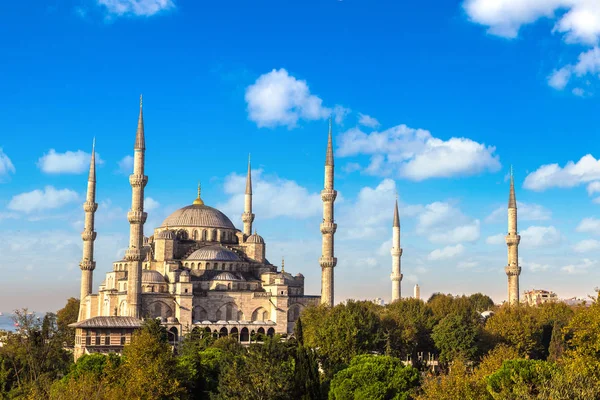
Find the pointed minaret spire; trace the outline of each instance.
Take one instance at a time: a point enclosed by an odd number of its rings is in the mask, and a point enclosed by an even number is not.
[[[96,264],[94,260],[94,243],[96,236],[94,229],[94,217],[98,206],[95,201],[96,193],[95,151],[95,140],[94,138],[92,149],[88,179],[86,199],[83,205],[84,213],[85,211],[84,228],[82,233],[83,247],[83,253],[80,265],[82,273],[80,299],[82,305],[85,297],[92,293],[93,273]],[[80,313],[81,319],[85,313]]]
[[[403,277],[401,270],[401,258],[403,250],[402,251],[400,240],[400,222],[398,208],[398,199],[396,194],[395,208],[394,206],[393,228],[392,247],[391,251],[392,259],[392,273],[390,277],[392,282],[392,295],[391,302],[398,301],[401,297],[401,281]]]
[[[143,109],[143,99],[141,94],[140,97],[140,109],[139,113],[137,129],[134,150],[145,150],[145,139],[144,132]]]
[[[252,189],[251,170],[251,166],[250,155],[249,153],[248,160],[247,174],[246,187],[244,200],[244,211],[242,215],[243,227],[243,231],[244,235],[249,236],[252,234],[252,224],[254,220],[255,216],[252,212]]]
[[[141,285],[142,263],[145,257],[143,250],[144,243],[143,226],[147,218],[147,214],[144,210],[144,191],[148,178],[145,174],[145,143],[142,104],[142,96],[140,96],[140,110],[134,150],[134,165],[133,172],[129,178],[132,189],[132,203],[130,211],[128,213],[128,218],[130,225],[130,234],[129,247],[126,251],[125,258],[128,262],[127,265],[128,269],[127,300],[129,315],[136,318],[141,318],[142,314],[141,293]]]
[[[332,121],[330,116],[327,150],[326,154],[325,171],[324,188],[321,192],[321,196],[323,204],[323,221],[320,226],[322,237],[322,255],[319,261],[322,271],[321,300],[321,304],[325,304],[331,307],[334,305],[334,268],[337,263],[337,258],[334,257],[334,235],[338,226],[334,221],[334,202],[337,196],[337,192],[334,188],[334,164],[332,138]]]
[[[193,202],[194,205],[204,205],[204,203],[202,199],[201,198],[201,184],[202,183],[198,182],[197,191],[197,197]]]
[[[519,303],[519,277],[521,272],[521,268],[518,264],[518,248],[520,241],[520,235],[518,235],[517,222],[517,205],[514,184],[514,180],[512,167],[511,165],[510,180],[510,187],[508,207],[508,233],[505,239],[508,249],[508,265],[504,268],[508,278],[508,300],[509,304],[514,305]]]

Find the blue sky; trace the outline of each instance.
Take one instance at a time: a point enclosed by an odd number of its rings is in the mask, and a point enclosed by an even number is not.
[[[600,268],[600,223],[599,214],[600,162],[595,159],[599,121],[597,92],[600,69],[600,8],[594,0],[487,0],[406,2],[343,0],[198,2],[189,0],[62,0],[36,6],[11,1],[0,6],[0,149],[0,312],[24,306],[44,311],[62,306],[66,297],[78,295],[84,192],[92,138],[96,137],[99,163],[95,288],[127,245],[128,224],[125,215],[130,203],[129,170],[137,118],[139,94],[143,92],[147,143],[147,235],[172,211],[193,201],[198,180],[202,181],[204,202],[224,210],[239,228],[247,153],[253,157],[256,228],[267,241],[267,257],[277,265],[286,256],[286,269],[306,275],[307,293],[320,293],[320,201],[328,115],[334,114],[338,232],[336,236],[336,299],[390,297],[392,207],[397,190],[401,202],[403,295],[409,295],[418,281],[425,296],[437,291],[457,293],[485,292],[499,302],[506,298],[506,247],[504,243],[509,166],[514,166],[520,212],[522,289],[543,288],[556,291],[560,297],[582,296],[593,292]]]

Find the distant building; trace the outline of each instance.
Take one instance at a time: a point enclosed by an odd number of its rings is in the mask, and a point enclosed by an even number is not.
[[[536,289],[524,292],[523,302],[531,306],[542,304],[548,302],[554,302],[558,301],[558,297],[555,292],[544,290],[534,290]]]
[[[371,300],[373,303],[378,305],[383,306],[385,305],[385,301],[381,298],[376,298]]]

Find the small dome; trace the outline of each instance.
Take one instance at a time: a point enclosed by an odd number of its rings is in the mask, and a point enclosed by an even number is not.
[[[164,278],[162,274],[161,275],[158,271],[150,270],[143,270],[142,273],[142,283],[166,283]]]
[[[247,243],[253,243],[264,244],[265,242],[263,238],[259,235],[257,233],[253,233],[255,234],[250,235],[247,240]]]
[[[188,227],[222,228],[235,230],[235,227],[229,218],[219,210],[202,204],[194,204],[182,208],[174,212],[164,220],[161,226]]]
[[[242,280],[230,272],[223,272],[219,274],[212,279],[214,281],[238,281]]]
[[[175,240],[176,236],[175,232],[171,230],[167,229],[158,233],[157,238],[157,239],[174,240]]]
[[[186,259],[192,261],[240,261],[239,256],[234,252],[228,249],[221,246],[216,245],[214,246],[207,246],[199,249],[194,252]]]

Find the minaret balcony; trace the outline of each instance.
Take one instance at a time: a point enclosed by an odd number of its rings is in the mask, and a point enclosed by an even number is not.
[[[251,223],[253,222],[255,218],[255,214],[247,212],[244,212],[242,215],[242,222],[245,223]]]
[[[403,250],[404,249],[400,248],[393,247],[391,250],[391,254],[393,257],[397,257],[402,256],[403,252]]]
[[[89,201],[85,201],[87,202],[83,203],[83,210],[87,213],[96,211],[98,207],[98,204],[94,202]]]
[[[319,262],[320,266],[323,268],[332,268],[336,266],[337,262],[337,258],[333,257],[320,257]]]
[[[79,265],[80,265],[80,269],[84,271],[92,271],[94,270],[96,266],[96,262],[94,261],[86,260],[82,260]]]
[[[125,255],[125,259],[128,261],[143,261],[144,257],[142,253],[141,249],[134,248],[130,248],[126,250]]]
[[[402,281],[403,275],[404,274],[398,273],[393,273],[390,275],[391,281]]]
[[[322,234],[333,234],[336,232],[337,228],[337,224],[332,222],[324,222],[320,224],[320,230]]]
[[[506,274],[510,277],[513,276],[519,276],[521,272],[521,267],[517,266],[518,265],[514,265],[512,266],[506,266],[505,269]]]
[[[129,178],[130,185],[135,188],[138,187],[145,187],[148,181],[148,177],[144,175],[139,175],[131,174]]]
[[[509,234],[505,237],[506,243],[506,244],[510,246],[513,245],[518,245],[520,242],[520,235],[513,234]]]
[[[334,202],[337,196],[337,191],[333,189],[323,189],[321,192],[321,197],[323,202]]]
[[[96,235],[97,235],[95,231],[92,231],[84,230],[81,235],[83,241],[93,241],[96,239]]]
[[[147,218],[147,213],[142,211],[139,211],[133,210],[128,212],[127,217],[128,215],[128,221],[133,224],[144,224]]]

